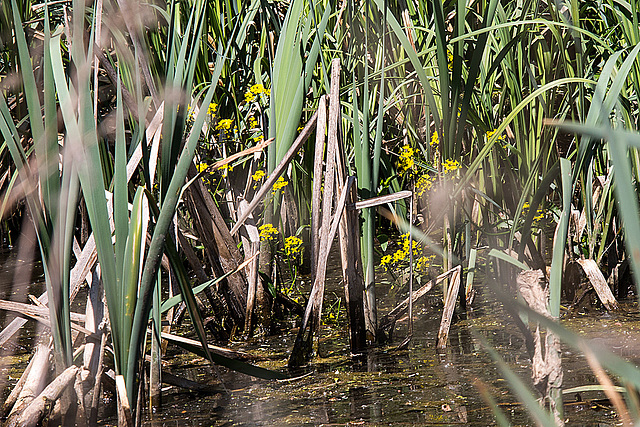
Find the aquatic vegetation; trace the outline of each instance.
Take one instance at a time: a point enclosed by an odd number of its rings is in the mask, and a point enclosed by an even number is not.
[[[439,137],[437,132],[433,132],[429,143],[431,147],[437,148],[439,144]]]
[[[399,173],[401,174],[413,171],[415,166],[414,153],[414,149],[407,145],[402,147],[397,165]]]
[[[254,129],[258,127],[258,123],[257,119],[253,116],[250,116],[247,123],[249,129]]]
[[[299,237],[295,236],[290,236],[285,238],[284,243],[284,251],[286,256],[293,259],[297,258],[300,255],[303,241]]]
[[[252,86],[251,86],[249,90],[244,94],[244,98],[246,102],[251,102],[255,100],[259,95],[263,94],[268,97],[269,95],[270,97],[270,91],[269,89],[265,89],[263,85],[261,84],[256,84]]]
[[[487,140],[491,139],[494,134],[495,134],[497,130],[496,129],[492,129],[494,130],[487,131],[485,135]],[[497,140],[503,140],[505,139],[505,135],[501,134],[501,135],[497,137]]]
[[[259,169],[252,175],[252,179],[255,181],[260,181],[265,175],[265,174],[264,170],[260,169]]]
[[[312,208],[324,197],[328,224],[349,234],[351,267],[343,269],[365,283],[349,316],[366,313],[367,340],[382,340],[376,303],[387,295],[376,293],[376,258],[403,294],[417,280],[456,270],[465,276],[441,280],[444,299],[452,311],[457,293],[447,291],[466,277],[460,305],[470,304],[475,272],[481,270],[506,290],[514,287],[512,266],[539,272],[543,299],[529,304],[548,306],[548,314],[505,300],[515,322],[524,314],[566,343],[584,352],[596,372],[599,364],[614,372],[631,391],[640,388],[637,369],[604,353],[590,353],[582,341],[556,325],[563,307],[585,302],[560,300],[569,285],[565,265],[589,261],[590,284],[599,282],[613,297],[626,298],[640,268],[640,230],[638,130],[637,20],[634,3],[571,2],[423,2],[393,5],[377,0],[360,5],[350,0],[337,4],[323,0],[271,2],[115,2],[54,2],[12,0],[0,9],[0,165],[0,234],[13,244],[21,234],[20,224],[33,223],[49,299],[47,310],[58,374],[73,366],[77,343],[72,342],[70,301],[92,269],[101,280],[90,280],[89,292],[102,293],[93,283],[103,283],[109,317],[85,324],[86,336],[105,337],[101,348],[90,339],[83,343],[95,362],[85,362],[95,382],[98,353],[113,355],[105,362],[117,375],[132,408],[137,408],[145,356],[153,358],[150,390],[159,388],[161,326],[173,322],[164,276],[169,268],[207,360],[250,371],[248,367],[211,355],[206,339],[229,340],[268,330],[275,317],[302,310],[284,296],[305,303],[298,268],[315,261],[303,260]],[[553,419],[500,360],[496,362],[540,423]],[[640,419],[637,401],[608,395],[624,425]],[[557,409],[552,422],[562,424],[560,385],[557,381],[544,397]],[[329,295],[329,321],[335,322],[348,297]],[[398,226],[401,236],[377,252],[375,237]],[[337,204],[351,175],[357,176],[357,190],[337,213]],[[400,194],[401,198],[377,207],[360,203]],[[325,292],[317,290],[309,308],[321,312]],[[239,222],[252,202],[251,221]],[[289,279],[279,277],[282,265],[289,266]],[[350,219],[347,227],[338,221],[345,211]],[[318,117],[331,115],[326,130]],[[226,278],[210,287],[208,277]],[[325,152],[325,133],[334,142]],[[98,259],[99,269],[83,262]],[[197,302],[194,288],[206,296]],[[298,140],[297,153],[288,153]]]
[[[545,212],[543,208],[541,207],[537,207],[539,208],[535,211],[535,215],[532,217],[534,226],[537,226],[540,221],[542,221],[545,217]],[[530,203],[526,201],[523,205],[522,214],[523,218],[524,217],[529,213],[530,207]]]
[[[290,183],[287,181],[281,176],[278,179],[274,184],[272,190],[272,194],[274,195],[280,190],[285,187]]]
[[[270,240],[268,241],[274,240],[279,233],[277,229],[272,225],[272,224],[268,223],[259,227],[260,237],[261,240]]]
[[[217,124],[215,128],[217,130],[230,130],[232,127],[233,123],[233,119],[220,119]]]
[[[401,277],[403,272],[408,274],[411,252],[413,252],[414,271],[419,277],[425,274],[433,261],[437,257],[433,254],[429,255],[425,255],[422,245],[418,242],[414,240],[409,242],[409,232],[399,236],[397,244],[398,248],[391,253],[386,254],[381,257],[379,265],[387,272],[392,272],[396,277]]]
[[[427,173],[420,176],[416,182],[415,187],[416,195],[419,197],[423,196],[427,192],[433,187],[435,179],[431,175]]]
[[[460,169],[461,166],[458,160],[457,160],[448,159],[444,161],[442,165],[445,175],[453,173],[457,170]]]

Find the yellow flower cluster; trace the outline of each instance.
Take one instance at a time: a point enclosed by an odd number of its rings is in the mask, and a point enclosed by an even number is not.
[[[258,127],[258,123],[257,119],[253,116],[250,116],[248,120],[248,128],[250,129],[254,129]]]
[[[413,148],[408,145],[404,145],[401,150],[400,155],[397,166],[400,173],[403,173],[413,168],[415,163],[414,158],[414,152]]]
[[[289,257],[293,257],[294,258],[301,253],[302,239],[295,236],[290,236],[285,238],[284,245],[285,254]]]
[[[430,266],[432,261],[435,259],[435,255],[432,255],[428,256],[423,256],[419,257],[416,261],[416,271],[422,273],[426,272],[429,267]]]
[[[276,237],[279,233],[277,229],[273,227],[273,225],[269,223],[268,223],[259,227],[259,236],[261,240],[268,240],[270,241],[276,238]]]
[[[447,50],[448,70],[449,68],[450,72],[453,68],[453,53],[452,55],[451,51]]]
[[[217,111],[218,105],[219,104],[214,103],[210,103],[209,108],[208,106],[207,114],[211,116],[214,116]]]
[[[380,265],[388,272],[389,267],[393,265],[398,265],[405,261],[409,260],[410,251],[413,251],[414,258],[415,257],[422,252],[422,248],[420,244],[414,241],[410,242],[409,237],[409,233],[406,233],[400,236],[402,240],[402,248],[397,250],[392,254],[387,254],[381,258]]]
[[[261,94],[265,94],[266,96],[270,96],[270,89],[265,89],[263,85],[261,84],[254,84],[244,95],[246,103],[247,102],[251,102],[255,100],[256,96],[257,96]]]
[[[193,122],[195,119],[193,108],[190,104],[187,108],[187,119],[189,122]],[[179,111],[179,108],[178,109]]]
[[[536,210],[536,214],[533,218],[533,224],[535,225],[545,217],[545,215],[544,210],[540,207]],[[523,204],[523,210],[522,215],[525,216],[528,214],[530,208],[530,204],[528,201]]]
[[[407,257],[409,254],[410,246],[412,247],[414,254],[420,251],[421,247],[418,242],[412,240],[410,245],[409,237],[409,233],[406,233],[400,236],[403,240],[402,243],[403,251],[406,255]]]
[[[285,181],[283,177],[282,176],[278,178],[278,180],[273,184],[272,194],[275,195],[277,191],[288,185],[288,181]]]
[[[439,140],[438,134],[437,132],[434,132],[431,137],[430,146],[438,148]]]
[[[200,173],[208,170],[208,175],[205,172],[201,178],[206,185],[210,185],[211,183],[207,176],[209,175],[213,175],[214,174],[213,170],[209,170],[208,169],[210,165],[204,162],[201,163],[196,165],[196,168],[199,174]]]
[[[216,126],[215,130],[228,130],[232,127],[233,121],[233,119],[221,119]]]
[[[196,169],[197,169],[199,173],[204,171],[208,169],[209,165],[206,163],[204,162],[197,165],[196,164]]]
[[[385,270],[389,270],[388,269],[389,264],[392,262],[392,256],[388,254],[381,258],[380,264]]]
[[[417,196],[421,196],[427,191],[431,189],[433,185],[433,178],[428,174],[422,174],[418,179],[415,187]]]
[[[460,168],[460,163],[456,160],[447,159],[443,164],[443,169],[445,173],[446,174],[454,172],[458,169]]]
[[[486,132],[486,139],[489,140],[497,131],[497,129],[496,129]],[[505,135],[501,135],[496,139],[499,140],[503,140],[505,139]]]
[[[255,181],[258,181],[262,179],[265,175],[265,174],[264,170],[258,170],[252,175],[252,179]]]

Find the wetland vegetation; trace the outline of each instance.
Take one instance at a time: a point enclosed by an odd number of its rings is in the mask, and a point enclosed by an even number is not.
[[[10,0],[0,3],[0,234],[3,251],[0,275],[0,388],[6,425],[35,425],[45,420],[65,424],[167,425],[188,420],[200,424],[497,424],[581,425],[592,423],[632,425],[640,419],[640,373],[636,358],[640,258],[639,159],[640,7],[635,1],[480,1],[294,0],[287,1],[123,0]]]

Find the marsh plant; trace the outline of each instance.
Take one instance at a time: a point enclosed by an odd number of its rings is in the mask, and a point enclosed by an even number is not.
[[[46,308],[34,316],[50,325],[56,377],[80,368],[77,402],[62,409],[91,425],[95,420],[104,371],[112,370],[117,378],[121,423],[140,420],[144,388],[159,390],[163,340],[185,309],[200,344],[180,344],[213,362],[263,378],[283,378],[284,374],[251,366],[209,350],[208,340],[224,341],[266,330],[296,285],[314,205],[326,191],[325,211],[334,209],[340,199],[326,175],[320,195],[312,191],[315,156],[321,169],[335,160],[310,138],[328,94],[332,94],[330,132],[339,140],[339,192],[355,177],[359,201],[410,189],[415,205],[401,199],[385,207],[361,209],[353,231],[360,240],[353,275],[364,283],[363,301],[369,345],[382,340],[377,316],[376,265],[392,272],[400,285],[412,269],[422,285],[445,271],[457,287],[465,270],[467,292],[474,284],[474,271],[481,266],[528,339],[543,331],[549,353],[529,353],[532,363],[558,361],[558,341],[584,353],[625,426],[640,419],[636,390],[640,387],[640,370],[605,350],[589,348],[583,338],[561,327],[561,298],[568,285],[565,265],[580,265],[606,308],[632,291],[639,296],[640,248],[638,93],[640,89],[638,3],[615,1],[420,1],[416,2],[297,0],[283,2],[178,0],[143,2],[129,0],[9,1],[0,4],[0,231],[16,242],[19,231],[13,224],[31,220],[44,273]],[[538,424],[562,424],[561,376],[554,367],[541,396],[530,390],[496,355],[497,363]],[[84,285],[89,293],[83,329],[69,305]],[[274,259],[290,270],[287,286],[275,286]],[[381,237],[389,219],[399,230],[400,240],[391,244]],[[540,278],[521,286],[540,298],[523,301],[516,289],[524,276]],[[331,93],[331,62],[341,64],[335,91]],[[620,279],[630,268],[636,288],[621,285]],[[602,367],[629,391],[620,396]],[[343,300],[339,297],[328,312],[339,313]],[[140,381],[148,369],[151,386]],[[535,327],[527,333],[522,317]],[[376,238],[386,246],[376,253]],[[500,424],[509,419],[497,410]],[[355,211],[355,200],[344,212]]]

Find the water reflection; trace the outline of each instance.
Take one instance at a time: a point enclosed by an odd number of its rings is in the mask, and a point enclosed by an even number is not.
[[[396,326],[396,341],[385,347],[373,348],[357,358],[349,356],[347,327],[332,325],[321,330],[320,356],[298,374],[312,372],[311,376],[289,382],[272,382],[256,380],[221,369],[225,383],[231,391],[225,395],[207,395],[172,389],[164,394],[164,407],[144,423],[149,426],[244,425],[250,426],[295,425],[391,425],[398,424],[409,425],[458,424],[482,426],[493,423],[493,411],[485,404],[473,382],[481,380],[500,404],[504,404],[512,424],[531,424],[525,409],[514,403],[518,401],[480,344],[477,335],[482,335],[523,379],[529,380],[530,364],[522,335],[512,323],[499,315],[504,311],[495,303],[483,301],[480,294],[476,307],[465,315],[458,315],[450,330],[448,346],[443,352],[436,351],[435,344],[441,313],[434,301],[416,305],[413,339],[406,350],[394,349],[407,334],[408,319],[401,319]],[[640,339],[636,337],[640,324],[638,317],[618,315],[603,317],[596,314],[565,320],[566,325],[591,337],[597,342],[626,357],[637,358],[640,353]],[[566,387],[596,383],[594,377],[581,355],[563,348],[563,361]],[[591,408],[577,405],[567,412],[572,425],[612,425],[614,420],[608,411],[595,412]],[[279,357],[268,366],[277,369],[285,366],[292,339],[285,334],[253,346]],[[217,383],[216,377],[209,368],[193,367],[181,369],[178,362],[175,374],[203,382]],[[0,259],[0,285],[12,280],[6,273],[13,273],[17,257]],[[0,286],[0,297],[5,297],[14,289]],[[105,419],[102,424],[113,424],[114,419]],[[8,371],[1,371],[2,378],[8,378]]]
[[[32,224],[26,216],[18,242],[17,250],[9,252],[0,253],[0,299],[24,303],[28,301],[28,294],[40,295],[44,289],[41,264],[35,262],[36,250],[35,232]],[[27,322],[12,312],[0,310],[0,401],[3,401],[17,381],[19,375],[26,366],[31,350],[34,346],[35,338],[40,336],[43,328],[41,324],[34,321]]]

